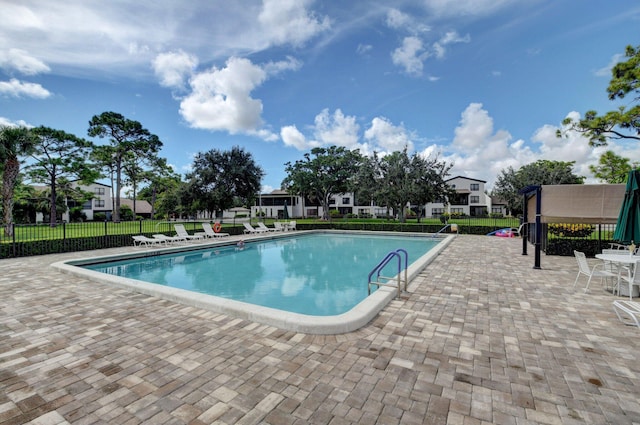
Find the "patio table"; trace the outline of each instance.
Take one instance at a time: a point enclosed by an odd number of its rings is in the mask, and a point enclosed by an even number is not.
[[[640,261],[640,256],[620,253],[622,254],[596,254],[596,258],[604,261],[609,262],[626,267],[629,279],[632,280],[634,269],[638,261]],[[622,267],[618,271],[618,289],[619,295],[629,296],[629,291],[627,286],[621,287],[620,284],[620,274]],[[637,286],[634,289],[633,297],[639,297]]]

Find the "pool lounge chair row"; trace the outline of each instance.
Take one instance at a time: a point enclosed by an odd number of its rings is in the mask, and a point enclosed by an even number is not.
[[[262,233],[283,231],[292,230],[296,230],[296,221],[292,221],[288,223],[275,222],[273,228],[267,227],[263,222],[259,222],[257,228],[252,226],[250,223],[243,223],[244,227],[245,227],[244,232],[246,234],[258,234]]]
[[[142,235],[138,235],[132,236],[134,242],[134,246],[147,246],[185,242],[192,240],[203,240],[206,238],[219,238],[231,236],[229,233],[216,232],[210,223],[202,223],[203,232],[197,232],[192,235],[188,233],[183,224],[173,224],[177,235],[173,236],[169,236],[162,234],[154,234],[152,238]],[[220,229],[219,225],[216,225],[217,230]]]

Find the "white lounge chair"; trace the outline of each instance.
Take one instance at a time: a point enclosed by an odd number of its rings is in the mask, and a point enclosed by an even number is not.
[[[288,230],[297,230],[296,225],[297,225],[296,221],[290,221],[287,226]]]
[[[134,241],[134,246],[140,246],[144,245],[147,246],[160,244],[165,243],[162,241],[157,239],[151,238],[149,238],[143,235],[134,235],[132,237]]]
[[[183,224],[174,224],[174,226],[177,236],[182,237],[183,237],[188,240],[200,240],[205,239],[203,235],[194,234],[196,235],[190,235],[186,230]]]
[[[259,222],[258,225],[258,229],[255,230],[264,230],[268,232],[273,232],[277,230],[274,226],[274,228],[270,228],[266,226],[263,222]]]
[[[218,231],[216,232],[210,223],[202,223],[202,226],[206,237],[215,238],[231,236],[230,235],[229,233],[223,233]],[[218,223],[215,224],[219,225]]]
[[[169,236],[162,234],[153,234],[152,237],[161,241],[165,243],[166,244],[187,241],[187,239],[183,237],[179,236]]]
[[[589,264],[584,253],[579,251],[574,250],[574,254],[578,263],[579,269],[573,286],[575,287],[581,275],[585,275],[589,277],[584,291],[587,292],[591,281],[593,277],[600,277],[601,281],[605,278],[618,278],[618,274],[604,269],[605,264],[603,263],[598,264],[591,266]]]
[[[635,326],[640,327],[640,302],[617,300],[613,302],[613,309],[620,321],[628,325],[632,325],[635,324]],[[623,320],[623,316],[627,316],[633,323],[627,320]]]
[[[254,228],[251,224],[245,222],[243,224],[245,228],[244,231],[245,234],[258,234],[268,232],[268,230],[258,229]]]
[[[284,225],[280,222],[274,222],[274,230],[277,231],[281,231],[283,232],[287,230],[287,228],[283,226]]]

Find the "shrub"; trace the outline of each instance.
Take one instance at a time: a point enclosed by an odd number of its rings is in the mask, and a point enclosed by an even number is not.
[[[94,221],[106,221],[106,213],[100,212],[96,213],[94,213],[93,218]]]
[[[490,218],[498,219],[496,218],[504,218],[504,215],[502,213],[498,213],[495,212],[491,213],[489,215]]]
[[[560,237],[569,237],[584,238],[590,236],[594,229],[594,225],[582,224],[555,224],[553,223],[548,225],[548,231],[553,235]]]

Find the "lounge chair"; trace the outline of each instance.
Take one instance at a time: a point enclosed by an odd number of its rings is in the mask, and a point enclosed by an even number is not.
[[[584,253],[574,250],[574,254],[578,263],[579,269],[573,286],[575,287],[581,275],[585,275],[589,277],[584,291],[587,292],[591,281],[593,277],[600,277],[601,281],[605,278],[618,278],[618,274],[604,269],[605,265],[604,263],[597,264],[591,267],[588,262]]]
[[[132,237],[134,241],[134,246],[140,246],[144,245],[147,246],[160,244],[164,243],[164,242],[158,239],[153,238],[149,238],[143,235],[134,235]]]
[[[263,222],[259,222],[258,225],[258,229],[255,230],[264,230],[268,232],[273,232],[277,230],[274,226],[274,228],[270,228],[266,226]]]
[[[297,224],[296,221],[290,221],[287,226],[288,230],[297,230],[296,225]]]
[[[159,240],[164,242],[165,244],[181,242],[186,241],[187,239],[183,237],[179,236],[169,236],[162,234],[153,234],[152,237]]]
[[[620,321],[627,325],[631,325],[635,324],[635,326],[640,327],[640,302],[617,300],[613,302],[613,309]],[[633,323],[627,320],[623,320],[623,316],[627,316]]]
[[[205,239],[203,235],[194,234],[196,235],[190,235],[186,230],[183,224],[174,224],[174,226],[177,236],[182,237],[183,237],[188,240],[200,240]]]
[[[258,229],[254,228],[251,224],[245,222],[243,224],[245,228],[244,231],[245,234],[257,234],[264,233],[268,232],[268,230]]]
[[[283,226],[284,225],[280,222],[274,222],[274,230],[277,231],[283,231],[283,232],[287,230],[287,228]]]
[[[212,227],[210,223],[202,223],[202,226],[206,237],[215,238],[231,236],[230,235],[229,233],[224,233],[217,231]],[[214,228],[218,229],[220,228],[218,223],[215,224],[218,225]]]

